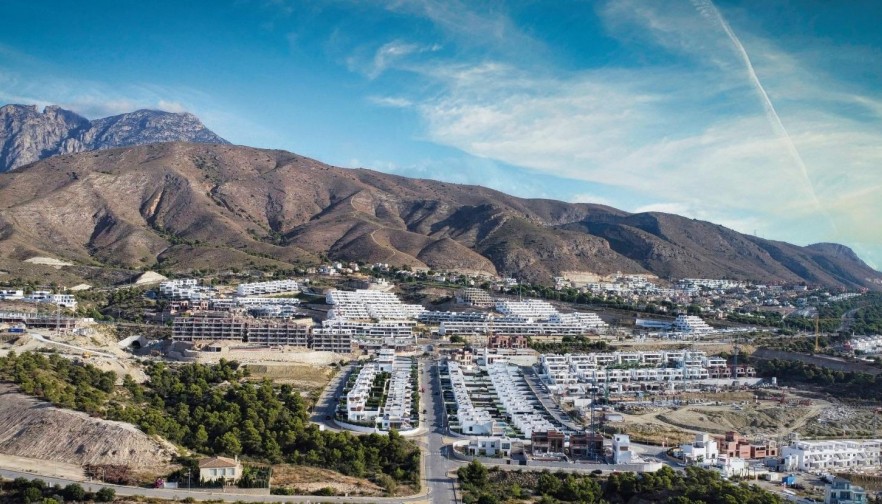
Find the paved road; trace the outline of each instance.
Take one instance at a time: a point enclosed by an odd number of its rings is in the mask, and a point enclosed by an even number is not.
[[[105,487],[115,489],[117,496],[140,496],[176,500],[191,497],[196,500],[218,500],[226,502],[263,502],[322,503],[326,502],[342,504],[349,503],[383,503],[424,502],[425,496],[385,498],[371,497],[336,497],[261,495],[260,496],[220,492],[188,491],[184,489],[160,489],[133,487],[106,484],[98,482],[88,482],[43,476],[31,473],[0,469],[0,477],[7,479],[14,479],[21,476],[30,479],[39,478],[51,485],[57,484],[64,486],[73,483],[78,483],[87,491],[94,492]]]
[[[340,430],[333,421],[337,404],[337,397],[341,395],[345,386],[347,380],[355,365],[350,363],[336,374],[324,389],[313,410],[311,421],[320,425],[324,425],[327,430]]]
[[[426,393],[422,394],[425,408],[427,412],[427,433],[421,441],[425,443],[427,449],[424,453],[426,470],[426,476],[431,502],[440,504],[456,502],[453,478],[449,477],[448,473],[458,467],[459,463],[448,458],[445,449],[443,437],[446,431],[444,423],[443,406],[439,377],[436,363],[428,359],[424,359],[421,380],[425,387]]]

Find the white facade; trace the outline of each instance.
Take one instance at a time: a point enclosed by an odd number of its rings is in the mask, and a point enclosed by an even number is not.
[[[615,434],[612,441],[613,463],[616,464],[628,464],[635,460],[634,455],[630,448],[630,440],[628,435],[620,434]]]
[[[297,281],[289,279],[284,280],[279,280],[263,282],[249,283],[240,284],[237,288],[236,296],[257,296],[269,294],[288,293],[296,293],[300,291],[300,287]]]
[[[177,279],[167,281],[160,283],[159,290],[160,296],[165,298],[181,300],[200,301],[212,299],[210,288],[199,286],[197,279]]]
[[[471,435],[495,435],[502,434],[502,430],[494,420],[489,412],[485,409],[474,406],[470,398],[465,378],[459,365],[455,362],[448,361],[447,365],[452,389],[457,406],[457,416],[462,434]]]
[[[548,320],[553,316],[560,314],[550,303],[540,300],[531,299],[524,301],[518,301],[498,300],[496,303],[496,310],[501,313],[507,315],[534,319],[537,320]]]
[[[517,366],[510,365],[504,361],[488,365],[487,370],[494,389],[501,402],[506,414],[510,416],[512,424],[522,432],[527,439],[531,438],[533,432],[548,432],[559,428],[542,416],[540,412],[531,405],[526,392],[526,388]]]
[[[8,289],[0,289],[0,300],[20,300],[24,298],[24,290]]]
[[[374,379],[379,372],[377,364],[369,361],[360,371],[354,384],[347,394],[347,417],[349,422],[364,423],[368,423],[375,420],[379,413],[379,407],[368,409],[367,405]]]
[[[364,289],[353,291],[330,290],[326,296],[326,302],[334,307],[328,313],[328,319],[367,320],[381,321],[392,320],[410,320],[418,318],[425,308],[420,305],[406,304],[401,302],[395,294],[376,290]]]
[[[470,440],[467,446],[468,454],[472,456],[484,456],[493,457],[499,455],[506,457],[510,456],[515,441],[507,437],[497,437],[480,437]]]
[[[72,310],[76,310],[78,305],[74,295],[64,294],[54,294],[49,298],[48,302],[52,303],[58,306],[66,308]]]
[[[815,471],[819,470],[830,471],[834,470],[877,469],[882,468],[882,440],[839,440],[817,441],[796,441],[790,445],[782,448],[781,453],[783,457],[791,456],[795,458],[797,468],[806,471]]]
[[[730,369],[723,358],[709,356],[703,351],[676,350],[672,351],[616,352],[560,355],[552,354],[540,355],[540,367],[547,382],[558,389],[564,389],[575,384],[584,384],[607,387],[611,392],[623,392],[630,389],[653,388],[662,388],[674,382],[697,381],[729,376]],[[753,375],[753,369],[748,367],[743,370],[748,377]]]
[[[680,314],[674,321],[672,325],[672,330],[691,334],[698,335],[709,334],[713,332],[713,328],[706,323],[699,317],[691,315],[684,315]]]
[[[697,434],[693,443],[681,445],[680,448],[683,453],[683,457],[687,462],[698,463],[705,463],[712,464],[716,462],[719,455],[718,444],[708,433]]]

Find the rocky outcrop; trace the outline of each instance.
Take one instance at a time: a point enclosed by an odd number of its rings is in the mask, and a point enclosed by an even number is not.
[[[0,108],[0,172],[8,171],[42,159],[57,155],[161,142],[184,141],[188,142],[224,144],[228,142],[207,129],[196,117],[188,113],[173,113],[151,110],[142,110],[91,121],[75,113],[56,106],[47,106],[42,113],[35,106],[7,105]]]

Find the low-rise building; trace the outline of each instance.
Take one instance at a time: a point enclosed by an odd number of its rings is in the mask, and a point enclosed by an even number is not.
[[[711,464],[716,462],[719,454],[717,441],[705,432],[701,434],[696,434],[695,439],[691,444],[686,444],[679,446],[683,454],[684,461],[694,463],[706,463]]]
[[[531,447],[533,455],[558,454],[565,454],[565,434],[555,430],[547,431],[534,431],[531,435]]]
[[[812,441],[796,440],[788,446],[784,446],[781,451],[783,457],[791,456],[795,458],[797,468],[806,471],[821,471],[875,469],[882,467],[882,440],[836,440]]]
[[[198,464],[199,470],[199,477],[202,482],[209,482],[222,481],[226,483],[233,483],[239,480],[242,475],[242,466],[237,457],[233,459],[225,457],[216,456],[207,458],[200,459]]]
[[[865,504],[868,502],[866,492],[862,487],[853,484],[847,480],[839,478],[835,478],[831,484],[826,485],[825,490],[825,497],[824,504]]]
[[[508,437],[492,437],[479,437],[470,439],[467,448],[469,456],[483,456],[494,457],[499,456],[506,457],[510,457],[516,442]]]

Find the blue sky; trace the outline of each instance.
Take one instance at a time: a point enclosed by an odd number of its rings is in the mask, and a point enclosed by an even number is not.
[[[286,0],[154,2],[4,0],[0,36],[0,103],[59,104],[93,118],[144,108],[194,112],[214,131],[235,143],[289,150],[340,166],[369,168],[405,175],[489,186],[515,195],[607,204],[631,211],[667,211],[723,224],[740,231],[801,244],[828,241],[846,243],[875,266],[882,266],[882,26],[881,2],[775,1],[538,1],[486,2],[450,0],[376,1],[335,0],[300,2]]]

